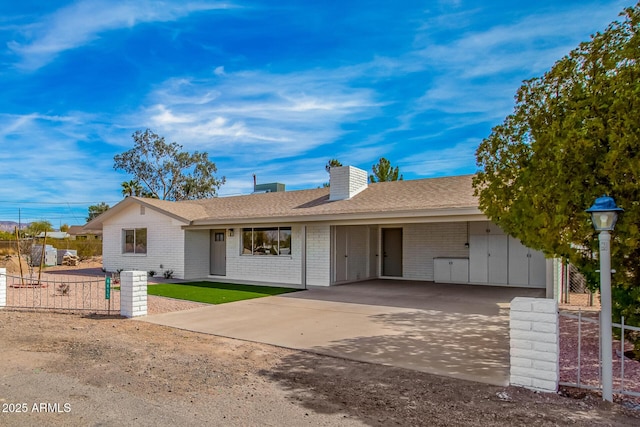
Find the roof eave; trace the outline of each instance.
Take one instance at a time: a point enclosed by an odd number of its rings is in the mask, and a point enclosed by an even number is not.
[[[86,231],[91,230],[101,230],[105,221],[117,214],[130,205],[136,203],[157,212],[183,223],[188,224],[192,221],[191,220],[167,211],[145,201],[144,199],[136,197],[128,197],[123,200],[105,212],[101,214],[83,226],[82,229]]]
[[[259,224],[294,223],[327,222],[394,222],[410,221],[412,222],[425,221],[440,222],[444,219],[470,220],[468,219],[483,220],[487,217],[475,206],[471,207],[460,207],[422,210],[346,213],[341,213],[306,215],[263,216],[249,217],[225,218],[218,219],[210,218],[191,221],[185,228],[193,229],[242,224]]]

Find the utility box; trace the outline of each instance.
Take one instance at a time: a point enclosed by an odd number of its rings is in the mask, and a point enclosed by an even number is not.
[[[45,246],[44,255],[44,262],[42,262],[42,256],[43,248],[40,244],[32,248],[31,255],[31,265],[34,266],[44,265],[45,266],[53,266],[57,265],[58,256],[57,253],[57,249],[52,246],[48,245]]]
[[[255,184],[254,185],[254,193],[259,193],[280,192],[284,192],[285,190],[285,184],[275,182],[277,183]]]

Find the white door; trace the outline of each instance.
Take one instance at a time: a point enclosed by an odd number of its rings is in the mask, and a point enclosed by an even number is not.
[[[489,284],[508,284],[508,237],[505,235],[493,235],[489,234],[487,239],[488,243],[488,280]]]
[[[529,285],[529,249],[522,244],[519,240],[513,237],[509,237],[509,284],[518,285]]]
[[[348,262],[347,243],[348,245],[347,234],[347,228],[343,226],[335,227],[335,258],[334,262],[335,268],[335,282],[347,281],[348,267],[347,269]]]
[[[530,250],[529,267],[529,277],[530,281],[529,286],[537,288],[546,288],[546,260],[544,255],[542,252],[534,250]]]
[[[451,281],[454,283],[468,283],[469,279],[469,264],[467,259],[452,259],[451,264]]]
[[[470,242],[469,265],[469,280],[473,283],[487,283],[488,279],[488,243],[486,235],[470,235],[469,244]]]

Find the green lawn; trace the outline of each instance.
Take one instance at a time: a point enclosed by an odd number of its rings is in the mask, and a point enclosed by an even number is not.
[[[212,304],[220,304],[248,299],[256,298],[298,291],[295,289],[285,288],[231,284],[210,282],[187,282],[189,283],[171,284],[157,284],[148,286],[148,294],[179,299]]]

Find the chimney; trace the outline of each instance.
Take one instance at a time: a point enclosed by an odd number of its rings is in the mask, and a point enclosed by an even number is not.
[[[367,183],[368,179],[367,172],[358,168],[350,166],[344,166],[342,167],[332,167],[330,170],[330,201],[349,199],[367,188]]]

